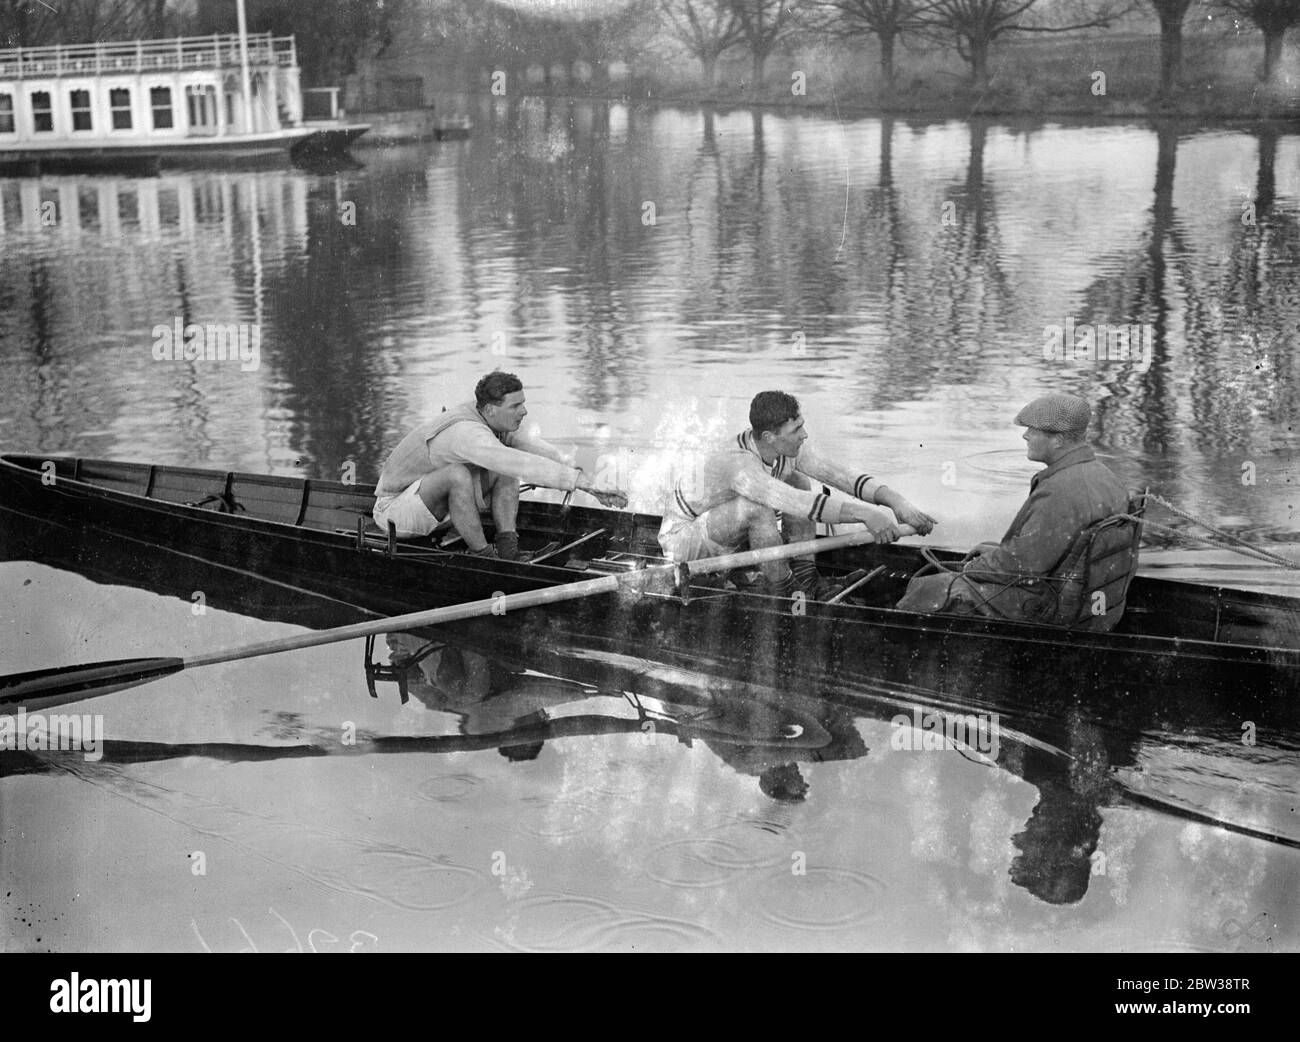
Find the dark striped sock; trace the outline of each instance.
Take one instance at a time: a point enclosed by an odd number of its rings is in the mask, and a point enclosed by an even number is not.
[[[795,576],[791,573],[787,573],[786,577],[776,582],[765,578],[765,592],[772,596],[787,597],[791,596],[796,590]]]
[[[801,589],[807,590],[816,585],[821,577],[815,563],[810,561],[794,560],[790,565],[793,579]]]

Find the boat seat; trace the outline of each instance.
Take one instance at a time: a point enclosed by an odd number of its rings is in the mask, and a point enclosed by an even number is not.
[[[1130,496],[1128,513],[1106,518],[1087,527],[1078,536],[1054,573],[1054,579],[1063,580],[1058,587],[1058,624],[1074,628],[1102,632],[1113,630],[1124,613],[1128,588],[1139,564],[1139,550],[1146,496]]]
[[[358,515],[358,524],[353,533],[358,537],[358,545],[366,544],[374,546],[383,546],[394,549],[399,546],[414,547],[421,549],[439,548],[452,542],[447,536],[456,536],[449,518],[439,523],[431,533],[423,536],[397,536],[394,524],[390,521],[386,530],[380,527],[369,514]],[[335,529],[340,532],[348,531],[344,529]]]

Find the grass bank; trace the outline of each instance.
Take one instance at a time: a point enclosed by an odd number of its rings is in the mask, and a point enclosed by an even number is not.
[[[851,112],[954,116],[1023,114],[1089,117],[1188,117],[1206,119],[1300,119],[1300,41],[1288,39],[1277,90],[1266,90],[1261,82],[1263,51],[1262,36],[1235,38],[1192,36],[1185,40],[1183,76],[1174,96],[1160,98],[1160,42],[1157,36],[1087,36],[1019,37],[999,42],[991,52],[989,84],[981,88],[971,84],[968,65],[947,50],[902,50],[897,57],[894,88],[890,89],[879,72],[878,49],[872,40],[851,50],[835,44],[793,50],[769,59],[762,87],[754,88],[748,61],[734,59],[720,64],[716,83],[710,90],[690,66],[679,62],[650,72],[637,70],[629,95],[662,102],[828,108]],[[797,93],[801,73],[804,93]]]

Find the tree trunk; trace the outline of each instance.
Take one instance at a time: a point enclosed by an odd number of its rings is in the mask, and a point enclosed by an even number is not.
[[[764,52],[754,51],[752,55],[751,78],[751,89],[756,92],[762,87],[764,80],[765,66],[768,56],[768,52]]]
[[[969,52],[972,71],[972,78],[974,85],[980,88],[988,86],[990,76],[988,64],[989,40],[985,38],[971,38],[969,42]]]
[[[699,59],[701,60],[703,86],[708,90],[712,91],[716,82],[716,69],[718,60],[717,56],[703,56]]]
[[[1182,17],[1161,20],[1161,94],[1168,95],[1173,92],[1181,75],[1182,55]]]
[[[1258,150],[1259,156],[1255,198],[1257,219],[1270,211],[1275,200],[1276,187],[1275,168],[1278,139],[1278,131],[1269,124],[1264,124],[1258,132]]]
[[[1285,29],[1265,29],[1264,34],[1265,41],[1264,62],[1264,81],[1268,86],[1273,86],[1279,70],[1285,33]]]
[[[894,58],[895,38],[894,32],[883,32],[879,35],[880,49],[880,66],[884,84],[888,90],[893,90],[895,83]]]

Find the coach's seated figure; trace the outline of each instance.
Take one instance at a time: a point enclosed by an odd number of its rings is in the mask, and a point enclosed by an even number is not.
[[[981,543],[959,569],[914,576],[898,608],[920,612],[951,612],[1101,631],[1111,630],[1121,618],[1129,580],[1136,569],[1139,524],[1122,516],[1131,513],[1129,496],[1118,478],[1097,459],[1085,439],[1092,408],[1081,397],[1052,393],[1027,404],[1015,418],[1015,423],[1026,427],[1027,457],[1048,465],[1031,479],[1029,496],[1000,543]]]

